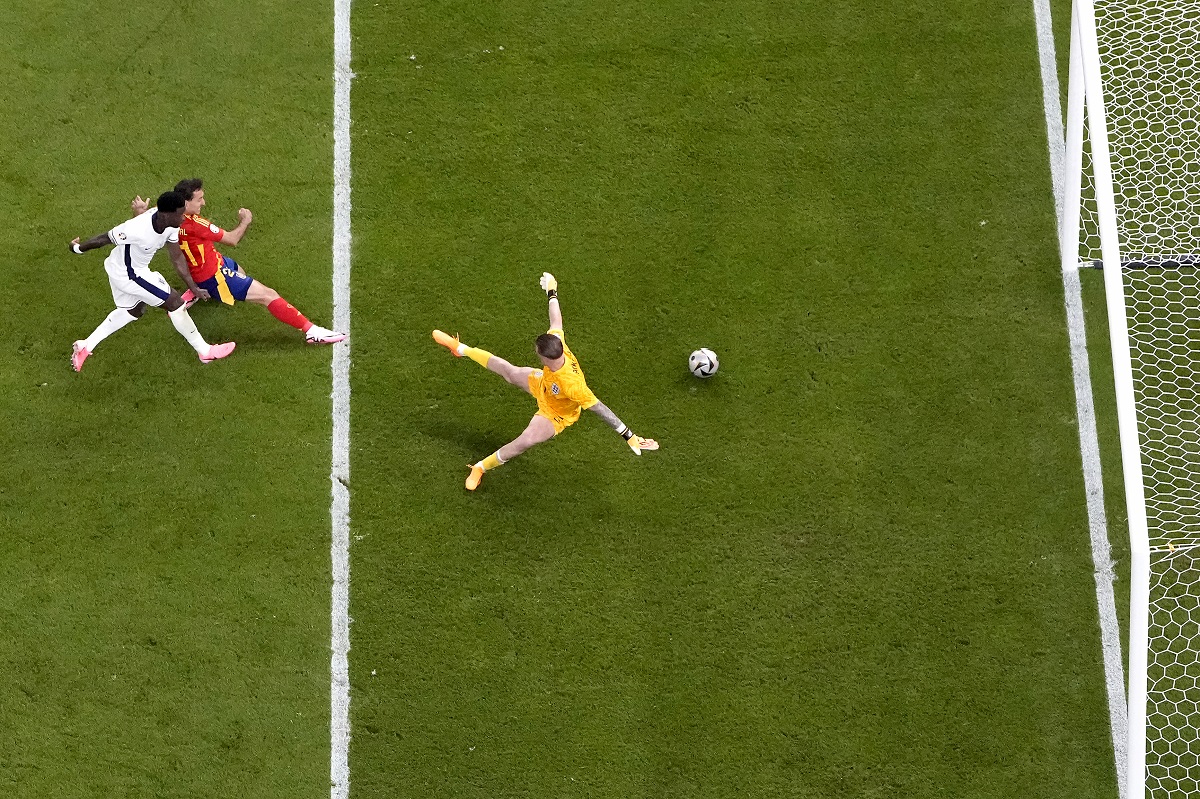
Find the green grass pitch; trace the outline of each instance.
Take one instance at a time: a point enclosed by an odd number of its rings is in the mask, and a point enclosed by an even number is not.
[[[1031,8],[1007,3],[547,2],[478,3],[383,0],[354,4],[351,494],[351,797],[1112,797],[1115,790]],[[329,530],[330,358],[256,307],[197,307],[192,314],[208,339],[239,342],[232,359],[203,367],[158,310],[110,338],[76,376],[66,355],[112,308],[98,253],[72,257],[65,244],[123,221],[132,195],[162,192],[180,177],[203,176],[212,219],[231,227],[242,204],[256,220],[234,258],[321,325],[331,323],[332,4],[46,2],[0,13],[0,214],[8,231],[0,385],[7,467],[0,484],[5,580],[0,585],[0,794],[17,797],[325,796],[329,789]],[[466,467],[518,434],[535,408],[531,399],[429,340],[436,326],[518,363],[534,364],[531,340],[547,326],[540,272],[558,275],[567,336],[599,398],[663,450],[637,458],[595,417],[463,490]],[[704,345],[721,354],[721,373],[705,383],[686,374],[687,352]],[[1055,3],[1062,59],[1067,6]],[[1100,287],[1086,280],[1090,310],[1099,310]]]

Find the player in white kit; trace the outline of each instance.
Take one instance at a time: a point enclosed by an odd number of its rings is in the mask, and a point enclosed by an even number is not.
[[[116,307],[87,339],[74,341],[71,359],[72,366],[77,373],[98,344],[113,333],[141,317],[147,305],[165,308],[173,325],[195,350],[203,364],[226,357],[236,348],[233,342],[209,345],[197,329],[184,306],[180,294],[172,289],[163,276],[148,267],[153,255],[165,246],[175,269],[194,294],[202,299],[209,299],[209,293],[194,284],[179,244],[179,226],[183,219],[185,200],[179,193],[170,190],[157,199],[157,207],[81,243],[77,237],[70,242],[71,251],[78,254],[108,245],[114,246],[104,263]]]

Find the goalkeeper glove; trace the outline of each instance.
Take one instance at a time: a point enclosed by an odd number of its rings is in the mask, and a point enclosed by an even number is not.
[[[557,299],[557,280],[550,272],[543,272],[539,282],[540,286],[546,293],[548,299]]]
[[[655,440],[641,437],[635,434],[626,426],[621,432],[622,436],[626,441],[635,455],[640,455],[643,450],[648,451],[653,451],[659,449],[659,445]]]

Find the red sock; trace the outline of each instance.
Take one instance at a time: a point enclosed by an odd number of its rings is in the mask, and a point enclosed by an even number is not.
[[[268,305],[269,312],[280,321],[305,333],[312,325],[307,318],[283,298],[278,298]]]

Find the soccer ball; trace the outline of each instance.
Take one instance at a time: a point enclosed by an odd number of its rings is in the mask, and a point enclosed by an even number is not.
[[[718,356],[712,350],[705,348],[701,348],[691,353],[688,363],[690,371],[696,376],[700,378],[709,378],[717,373],[719,366]]]

